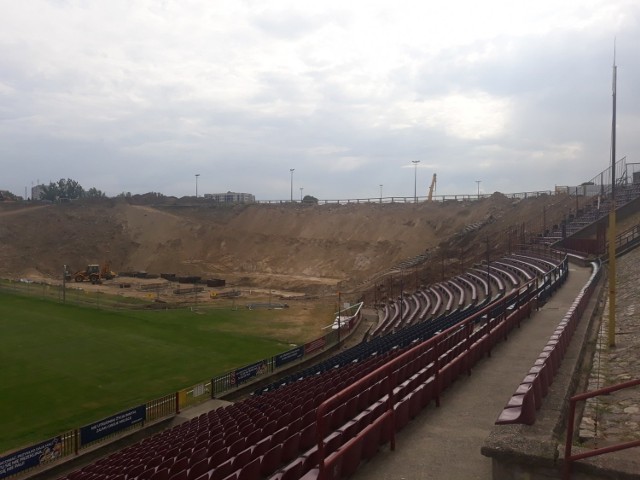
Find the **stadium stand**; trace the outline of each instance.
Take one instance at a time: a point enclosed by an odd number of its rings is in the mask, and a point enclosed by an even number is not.
[[[256,390],[249,397],[232,405],[214,410],[155,435],[60,478],[64,480],[254,480],[262,479],[337,478],[353,474],[360,462],[374,456],[382,444],[395,445],[395,434],[402,429],[431,402],[440,403],[440,392],[449,386],[462,374],[470,374],[474,364],[484,356],[533,310],[539,296],[548,294],[564,281],[568,272],[565,258],[546,262],[545,278],[538,284],[516,267],[505,277],[516,279],[514,287],[506,291],[501,276],[494,271],[490,278],[499,290],[492,300],[486,295],[479,301],[477,286],[490,289],[481,276],[487,272],[468,273],[449,282],[416,292],[385,307],[379,327],[369,340]],[[540,378],[556,369],[559,359],[555,351],[567,341],[560,330],[549,341],[554,348],[542,353],[543,363],[533,367],[535,374],[515,402],[522,401],[521,416],[527,417],[544,395]],[[406,318],[401,318],[398,307],[401,300]],[[466,288],[473,294],[465,296]]]
[[[535,422],[536,412],[541,407],[543,398],[545,397],[567,349],[572,335],[575,330],[590,297],[589,291],[593,289],[601,272],[599,265],[594,263],[592,267],[592,274],[587,284],[582,290],[567,313],[551,336],[531,368],[521,383],[507,403],[497,419],[495,424],[512,424],[516,423],[531,425]]]

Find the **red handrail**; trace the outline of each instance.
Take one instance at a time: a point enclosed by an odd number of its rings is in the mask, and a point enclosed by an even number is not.
[[[600,395],[608,394],[623,389],[640,385],[640,379],[625,382],[589,392],[585,392],[574,396],[570,398],[568,426],[565,447],[565,456],[563,468],[563,480],[569,480],[571,475],[572,466],[573,462],[582,459],[635,447],[640,445],[640,440],[632,441],[592,450],[575,455],[571,455],[572,447],[572,442],[574,427],[576,403],[580,401]]]
[[[427,340],[409,349],[375,370],[366,375],[321,403],[318,407],[316,413],[317,430],[316,434],[319,464],[318,480],[325,479],[332,466],[326,463],[329,457],[325,455],[324,437],[329,433],[328,428],[329,419],[327,413],[336,405],[349,396],[384,378],[388,378],[388,398],[384,414],[375,420],[375,424],[390,422],[390,449],[395,450],[395,440],[394,389],[397,385],[398,378],[394,373],[399,367],[414,359],[419,355],[425,353],[430,349],[435,349],[435,380],[436,388],[435,397],[436,405],[439,406],[440,382],[439,372],[440,368],[439,361],[442,340],[447,338],[453,332],[466,328],[467,344],[466,349],[469,349],[469,336],[477,319],[495,309],[500,304],[507,305],[514,300],[519,298],[521,290],[525,291],[532,287],[532,282],[528,282],[525,286],[511,291],[498,301],[488,305],[468,318]],[[486,323],[491,324],[490,318]]]

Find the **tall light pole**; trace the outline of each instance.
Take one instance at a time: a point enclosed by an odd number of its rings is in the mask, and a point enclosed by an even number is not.
[[[417,203],[417,167],[420,162],[420,160],[413,160],[412,162],[414,166],[414,203]]]
[[[400,323],[402,326],[403,320],[403,305],[404,285],[404,271],[405,270],[401,269],[400,288]]]
[[[382,198],[383,184],[381,184],[379,185],[380,189],[380,203],[382,203]]]
[[[481,180],[477,180],[475,181],[477,184],[477,197],[479,201],[480,195],[480,186]]]
[[[487,272],[487,294],[490,300],[492,295],[491,290],[491,286],[490,265],[490,254],[489,237],[486,237],[486,250]]]
[[[616,346],[615,336],[616,326],[616,252],[615,244],[616,236],[616,168],[616,130],[617,68],[615,58],[615,42],[614,44],[613,79],[612,106],[611,154],[611,204],[609,216],[609,276],[608,280],[609,288],[609,310],[608,333],[608,346],[610,349]]]
[[[63,272],[62,279],[63,281],[62,286],[63,284],[62,291],[62,302],[66,304],[66,284],[67,272],[68,268],[66,264],[63,267]]]
[[[293,168],[290,169],[291,181],[291,192],[290,201],[293,202],[293,172],[296,170]]]
[[[338,295],[338,346],[340,346],[341,336],[341,293],[339,290]]]
[[[195,182],[196,190],[196,194],[195,195],[197,199],[198,197],[198,176],[199,178],[200,174],[195,174]]]

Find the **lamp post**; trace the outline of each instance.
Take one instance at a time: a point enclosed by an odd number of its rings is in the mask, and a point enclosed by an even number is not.
[[[195,174],[195,189],[196,187],[195,194],[196,198],[198,198],[198,177],[201,175],[199,174]]]
[[[291,190],[290,201],[293,202],[293,173],[295,170],[296,169],[292,168],[290,170],[291,180],[291,184],[290,182],[291,188],[290,186]]]
[[[339,290],[338,295],[338,346],[340,346],[341,336],[341,293]]]
[[[400,323],[402,326],[403,320],[403,306],[404,286],[404,271],[405,270],[401,269],[400,288]]]
[[[63,265],[63,272],[62,279],[63,281],[62,286],[63,284],[62,293],[62,300],[63,304],[66,303],[66,288],[67,268],[68,270],[67,265]]]
[[[616,266],[616,247],[615,243],[616,237],[616,139],[616,130],[617,68],[615,58],[615,42],[614,45],[613,80],[612,105],[611,153],[611,203],[609,215],[609,273],[608,277],[609,295],[608,347],[611,349],[616,346],[615,336],[616,326],[616,302],[617,298],[616,285],[617,277]]]
[[[380,191],[380,203],[382,203],[382,196],[383,184],[381,184],[379,185]]]
[[[412,162],[414,166],[414,203],[417,203],[417,167],[420,162],[420,160],[413,160]]]
[[[475,181],[477,184],[477,197],[479,201],[480,195],[480,186],[481,180],[477,180]]]
[[[489,237],[486,237],[486,250],[487,272],[487,294],[490,300],[492,295],[491,290],[491,286],[490,265],[490,256]]]

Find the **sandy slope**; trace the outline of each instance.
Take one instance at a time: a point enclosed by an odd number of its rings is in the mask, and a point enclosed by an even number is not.
[[[492,198],[471,202],[399,204],[302,205],[298,204],[218,206],[202,202],[195,205],[134,205],[124,201],[80,202],[40,207],[19,208],[0,205],[0,277],[17,277],[38,272],[44,276],[58,276],[64,263],[78,270],[87,264],[111,260],[112,270],[119,271],[143,270],[147,272],[189,274],[224,278],[243,285],[315,291],[324,289],[335,291],[335,284],[358,285],[406,259],[428,252],[446,252],[450,258],[464,256],[467,263],[486,252],[486,238],[490,238],[492,251],[506,250],[509,241],[515,242],[523,230],[540,231],[543,205],[546,209],[546,221],[549,226],[575,206],[575,200],[564,196],[544,197],[514,202],[497,193]]]

